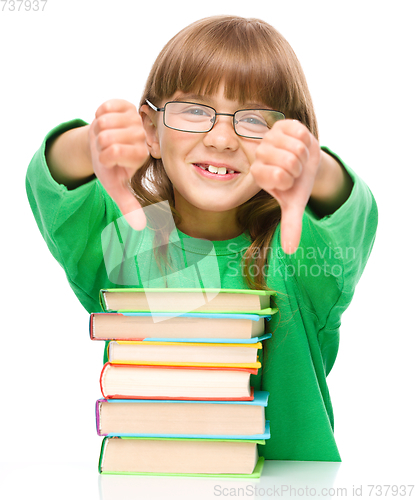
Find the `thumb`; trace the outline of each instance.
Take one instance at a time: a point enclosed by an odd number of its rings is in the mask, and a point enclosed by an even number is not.
[[[293,205],[289,205],[285,207],[281,206],[282,213],[280,227],[281,225],[281,231],[280,235],[282,248],[287,255],[296,252],[300,242],[302,227],[302,222],[304,207]]]
[[[111,186],[111,192],[108,193],[112,198],[119,208],[127,222],[132,228],[138,231],[143,230],[146,226],[146,217],[144,211],[139,202],[134,195],[127,184],[128,183],[122,183]]]
[[[128,185],[130,173],[128,169],[118,166],[109,169],[105,167],[100,163],[93,130],[93,124],[91,124],[89,132],[89,142],[91,154],[91,160],[93,164],[94,172],[104,188],[117,205],[122,213],[128,224],[134,229],[140,231],[146,227],[146,217],[143,209],[131,190]]]

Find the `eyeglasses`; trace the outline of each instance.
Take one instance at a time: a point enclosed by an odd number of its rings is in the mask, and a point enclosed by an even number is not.
[[[190,102],[171,101],[167,102],[163,108],[158,108],[149,101],[145,102],[154,110],[158,112],[163,112],[163,122],[166,127],[183,132],[200,133],[205,133],[210,131],[214,126],[218,115],[233,117],[233,126],[236,134],[242,137],[254,139],[262,139],[269,129],[279,120],[285,119],[285,115],[278,111],[267,109],[244,109],[236,111],[234,114],[222,113],[217,113],[215,109],[209,106]]]

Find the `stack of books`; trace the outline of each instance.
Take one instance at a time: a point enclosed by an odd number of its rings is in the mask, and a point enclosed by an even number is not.
[[[257,444],[263,444],[270,435],[269,422],[265,420],[268,392],[254,391],[250,384],[250,375],[256,374],[261,365],[258,359],[258,350],[271,334],[265,333],[265,324],[276,311],[270,304],[270,298],[275,292],[247,290],[205,289],[102,289],[99,298],[104,312],[90,314],[90,339],[108,341],[108,361],[102,369],[100,382],[103,398],[96,402],[97,433],[103,438],[98,471],[103,474],[139,474],[238,477],[260,477],[264,459],[258,455]]]

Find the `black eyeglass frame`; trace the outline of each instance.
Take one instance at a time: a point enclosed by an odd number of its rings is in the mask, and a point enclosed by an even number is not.
[[[219,113],[212,107],[208,105],[193,102],[185,101],[170,101],[166,102],[164,107],[160,108],[151,103],[147,98],[145,101],[154,111],[163,112],[163,124],[168,128],[179,131],[187,133],[206,133],[212,130],[216,122],[216,116],[228,116],[233,117],[233,127],[236,134],[237,135],[244,138],[262,140],[262,137],[256,137],[239,134],[236,130],[236,124],[235,115],[242,111],[272,111],[282,116],[281,120],[282,119],[286,119],[285,115],[281,112],[276,110],[268,109],[263,109],[253,108],[237,110],[234,114],[224,113]],[[193,104],[203,106],[213,110],[214,114],[214,118],[210,120],[212,124],[208,130],[200,131],[192,131],[180,129],[167,125],[165,121],[165,107],[170,103],[176,103]]]

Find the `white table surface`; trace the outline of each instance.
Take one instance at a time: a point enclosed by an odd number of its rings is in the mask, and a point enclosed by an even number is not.
[[[7,500],[37,498],[44,500],[54,499],[91,500],[184,499],[199,500],[221,498],[323,498],[416,498],[416,491],[410,489],[408,485],[415,483],[414,463],[397,462],[386,461],[382,458],[371,462],[361,458],[352,463],[266,461],[261,478],[257,480],[204,478],[195,478],[152,476],[134,476],[98,475],[97,463],[32,463],[28,462],[2,463],[0,471],[0,498]],[[406,485],[406,490],[402,490],[403,495],[393,495],[391,490],[386,494],[386,487],[377,496],[375,487],[371,492],[371,485]]]

